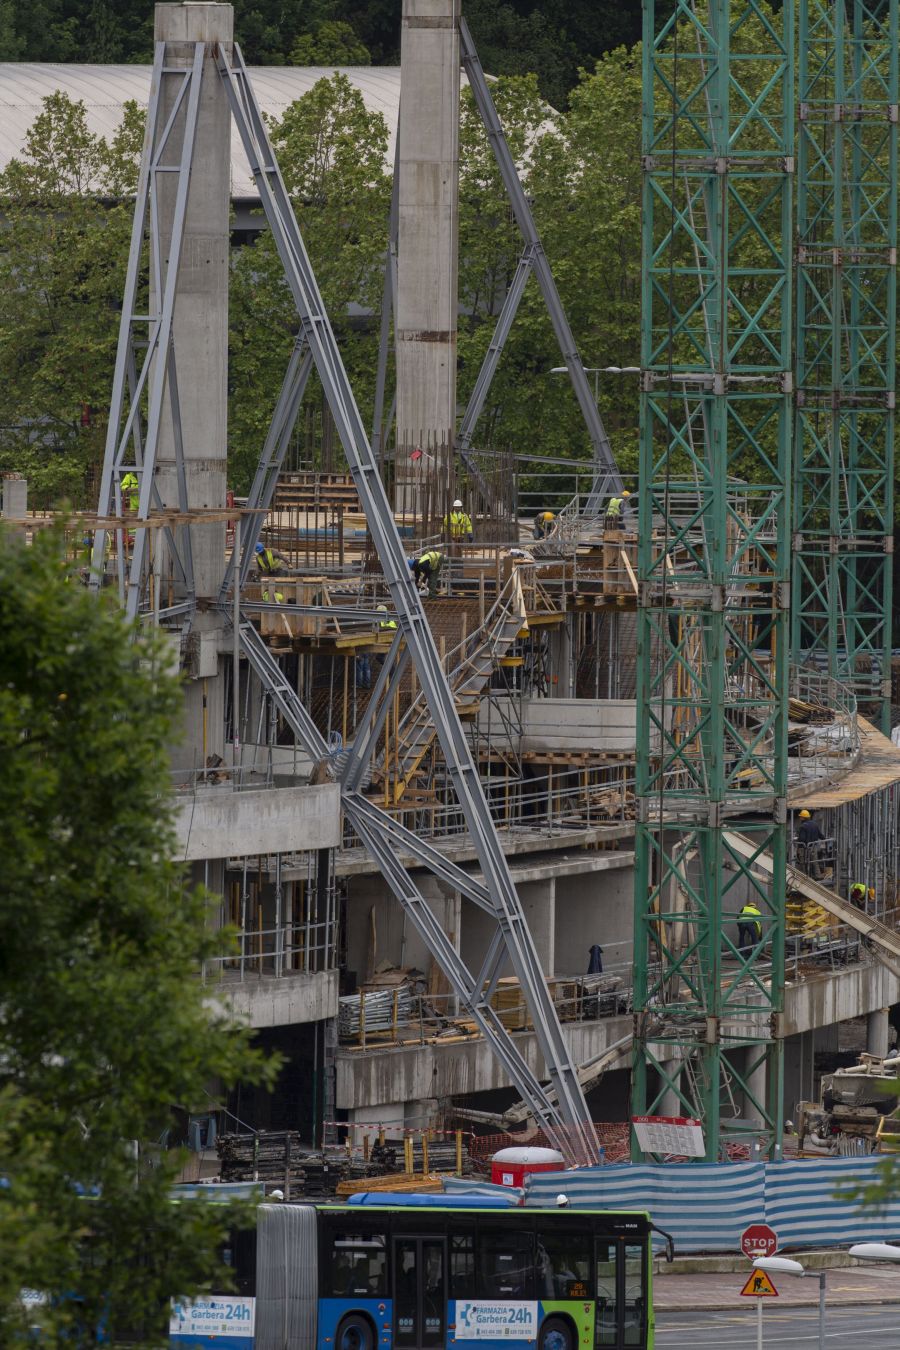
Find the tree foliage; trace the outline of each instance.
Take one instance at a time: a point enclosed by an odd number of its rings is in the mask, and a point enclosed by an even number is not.
[[[0,470],[17,469],[29,478],[35,503],[57,501],[64,495],[79,503],[84,497],[86,471],[101,458],[133,209],[123,195],[134,190],[142,138],[143,114],[134,104],[126,105],[124,122],[110,143],[88,131],[85,106],[58,92],[44,100],[44,108],[29,131],[22,158],[12,160],[0,177],[0,202],[5,226],[0,236]]]
[[[0,1152],[7,1184],[0,1191],[0,1343],[9,1347],[26,1340],[17,1293],[25,1286],[54,1296],[45,1312],[60,1344],[75,1321],[115,1331],[135,1317],[156,1326],[170,1296],[195,1292],[213,1279],[224,1219],[213,1206],[171,1205],[169,1190],[178,1155],[161,1152],[151,1167],[137,1164],[127,1141],[155,1141],[167,1125],[171,1105],[194,1109],[208,1103],[207,1086],[266,1080],[270,1070],[224,1011],[210,1006],[198,975],[200,962],[223,951],[226,939],[207,925],[208,898],[185,887],[171,828],[165,748],[181,701],[162,649],[149,639],[134,640],[117,606],[93,599],[61,563],[62,540],[54,534],[39,535],[31,548],[6,530],[0,541],[0,862],[4,882],[0,892]]]

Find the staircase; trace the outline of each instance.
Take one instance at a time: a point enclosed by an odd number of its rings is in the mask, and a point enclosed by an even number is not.
[[[492,675],[518,638],[528,631],[527,611],[520,577],[515,569],[496,603],[479,629],[447,655],[445,664],[449,670],[448,679],[460,718],[476,715],[482,694]],[[436,733],[430,711],[420,693],[400,722],[397,733],[397,745],[392,758],[395,766],[393,801],[398,804],[434,742]],[[386,768],[383,756],[378,767],[383,774]]]

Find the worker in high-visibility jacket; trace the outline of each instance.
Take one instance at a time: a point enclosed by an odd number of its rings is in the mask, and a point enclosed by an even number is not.
[[[437,594],[440,573],[444,563],[444,556],[440,551],[431,549],[427,551],[417,558],[413,560],[412,569],[417,589],[423,580],[427,583],[428,597],[433,599]]]
[[[283,572],[287,569],[287,561],[281,553],[259,542],[256,546],[256,566],[261,574],[274,575]]]
[[[140,487],[137,475],[129,470],[123,477],[121,481],[121,489],[124,502],[128,509],[134,513],[138,512]]]
[[[747,901],[737,915],[738,937],[738,948],[742,956],[749,956],[762,937],[761,912],[753,901]]]
[[[379,621],[379,631],[383,632],[397,629],[397,624],[395,620],[386,617]],[[377,605],[377,612],[381,613],[387,616],[387,607],[383,604]]]
[[[622,495],[611,497],[607,503],[606,518],[606,524],[607,528],[616,529],[620,528],[622,521],[623,508],[626,500],[631,496],[629,490],[623,490]]]
[[[538,513],[534,520],[533,529],[533,537],[536,539],[542,539],[548,536],[552,532],[556,518],[554,512],[547,510]]]
[[[458,542],[466,541],[471,542],[473,538],[473,531],[472,520],[463,508],[463,502],[457,498],[453,503],[450,514],[445,516],[443,522],[443,528],[453,542]]]
[[[865,883],[861,882],[856,882],[850,887],[849,894],[850,903],[859,909],[865,911],[868,894],[868,889]]]

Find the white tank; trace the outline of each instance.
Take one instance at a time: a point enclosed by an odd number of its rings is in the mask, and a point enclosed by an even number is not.
[[[524,1165],[563,1163],[564,1159],[562,1154],[556,1150],[542,1147],[509,1147],[500,1150],[493,1155],[492,1161],[502,1163]]]

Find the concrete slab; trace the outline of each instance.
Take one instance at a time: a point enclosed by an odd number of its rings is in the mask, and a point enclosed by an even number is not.
[[[291,852],[337,847],[341,840],[340,788],[336,783],[257,791],[235,792],[225,785],[197,790],[190,798],[177,804],[175,822],[178,845],[176,857],[185,861],[198,861],[248,855]]]

